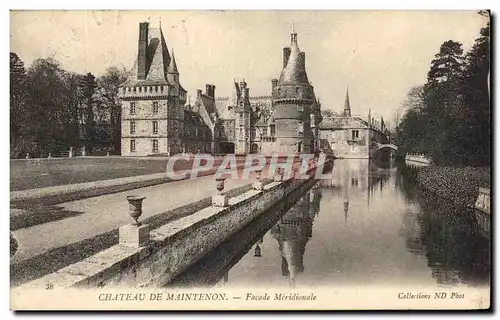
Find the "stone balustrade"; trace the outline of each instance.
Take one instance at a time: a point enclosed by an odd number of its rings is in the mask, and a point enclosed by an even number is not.
[[[214,203],[212,197],[212,205],[187,216],[171,222],[152,230],[146,225],[138,222],[141,211],[143,197],[139,195],[128,198],[130,209],[128,213],[135,222],[130,225],[120,228],[120,243],[83,260],[36,280],[21,285],[17,290],[24,290],[30,288],[45,287],[46,283],[52,283],[59,288],[66,288],[70,287],[87,288],[103,287],[107,288],[126,287],[134,288],[145,287],[163,287],[188,267],[200,259],[208,252],[274,205],[312,180],[316,170],[324,170],[323,165],[329,165],[330,159],[317,167],[314,160],[309,163],[308,179],[299,179],[279,177],[270,183],[260,185],[262,177],[258,174],[251,190],[230,198],[223,192],[224,180],[218,179],[216,183],[217,192],[214,197],[221,196],[226,199]]]
[[[484,188],[480,187],[478,197],[475,204],[475,208],[485,213],[490,214],[490,204],[491,206],[490,189],[488,188]]]
[[[433,162],[431,158],[419,153],[408,153],[410,154],[406,154],[405,159],[407,161],[417,162],[421,163],[430,164]]]

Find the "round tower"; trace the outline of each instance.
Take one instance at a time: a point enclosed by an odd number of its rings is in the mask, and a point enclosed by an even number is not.
[[[276,86],[273,86],[273,102],[275,109],[274,116],[276,128],[276,151],[284,153],[309,153],[313,151],[313,133],[311,129],[311,107],[314,101],[314,96],[313,87],[309,82],[306,71],[305,64],[305,52],[300,51],[297,40],[297,34],[292,30],[291,37],[291,43],[289,48],[285,51],[283,64],[284,66]]]

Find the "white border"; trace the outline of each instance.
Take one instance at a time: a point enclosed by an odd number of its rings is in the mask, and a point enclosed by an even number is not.
[[[290,1],[283,1],[279,4],[261,0],[249,0],[245,2],[227,1],[163,1],[159,2],[141,1],[123,1],[108,2],[92,0],[77,2],[47,0],[43,1],[6,1],[1,3],[7,7],[2,11],[2,24],[3,29],[1,42],[4,48],[9,48],[9,38],[10,22],[9,9],[65,9],[72,10],[95,9],[129,9],[134,10],[159,9],[182,9],[186,10],[221,9],[267,10],[276,9],[301,9],[368,10],[430,10],[445,9],[449,10],[478,9],[491,9],[494,14],[500,1],[488,1],[480,0],[470,1],[460,0],[438,1],[427,0],[395,1],[371,1],[351,0],[338,3],[330,3],[324,0]],[[8,197],[10,189],[8,182],[9,172],[9,128],[8,124],[9,114],[9,95],[8,78],[9,70],[6,62],[7,50],[5,50],[3,55],[5,63],[1,64],[3,79],[1,89],[3,105],[0,109],[0,117],[3,121],[1,139],[1,149],[4,153],[0,168],[4,182],[0,195],[5,209],[3,226],[7,229],[9,225],[8,216]],[[7,244],[7,230],[5,230],[1,257],[5,257],[1,272],[2,278],[2,319],[11,318],[15,316],[9,309],[10,298],[9,277],[9,264]],[[157,314],[141,314],[140,318],[166,317],[172,318],[189,317],[195,317],[199,315]],[[97,319],[107,319],[110,315],[103,314],[96,315],[86,314],[82,317]],[[53,318],[51,314],[40,314],[41,318]],[[271,316],[259,314],[258,318],[267,318]],[[386,317],[385,313],[369,317]],[[286,317],[296,317],[301,315],[285,314]],[[499,140],[497,134],[499,130],[495,130],[495,141]],[[493,50],[496,62],[496,46]],[[69,318],[70,314],[59,317]],[[493,263],[496,270],[496,260]],[[448,315],[448,317],[455,317],[455,315]],[[211,317],[220,317],[212,314]],[[492,90],[498,89],[496,85]],[[496,117],[500,113],[496,111]],[[225,315],[232,317],[236,315]],[[341,316],[337,314],[333,316]]]

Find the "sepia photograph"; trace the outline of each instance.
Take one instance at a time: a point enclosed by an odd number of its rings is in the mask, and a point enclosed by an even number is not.
[[[491,308],[491,152],[492,142],[490,73],[491,11],[475,10],[10,10],[10,127],[10,310],[442,310],[487,310]]]

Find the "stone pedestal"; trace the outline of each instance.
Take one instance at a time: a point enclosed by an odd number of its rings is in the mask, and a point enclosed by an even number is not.
[[[263,183],[261,181],[257,181],[252,183],[252,186],[254,190],[262,191],[263,189]]]
[[[212,206],[221,207],[227,207],[229,198],[225,195],[215,195],[213,196],[212,197]]]
[[[126,225],[119,228],[119,243],[126,246],[133,247],[137,248],[146,245],[149,241],[150,229],[148,225],[142,225],[138,226],[130,225]]]

